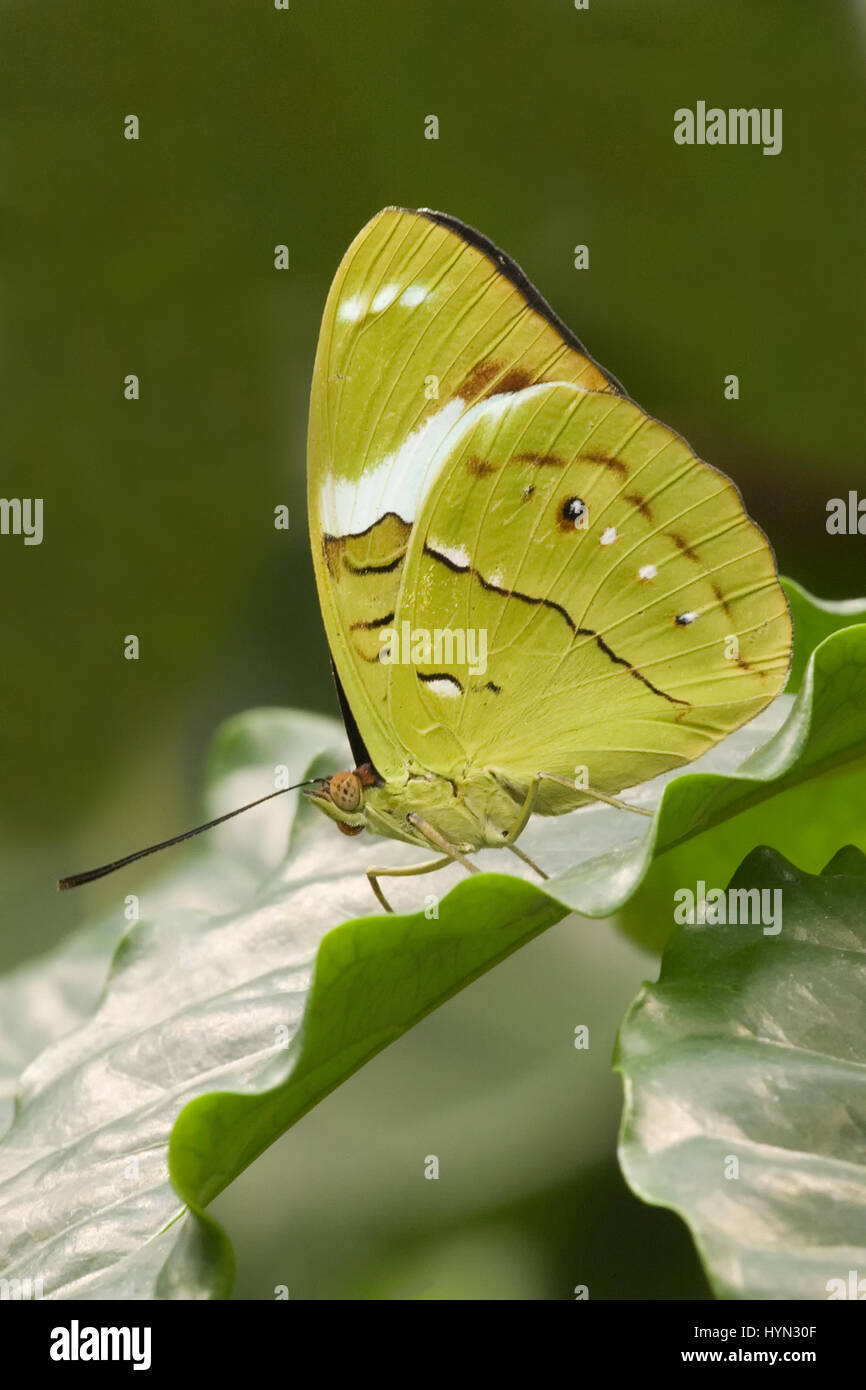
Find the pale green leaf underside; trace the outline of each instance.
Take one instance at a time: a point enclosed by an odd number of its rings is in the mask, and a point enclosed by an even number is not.
[[[784,728],[753,756],[747,777],[733,769],[778,727],[791,702],[785,698],[710,755],[716,772],[681,775],[667,791],[653,823],[595,808],[531,826],[527,847],[561,874],[543,889],[512,876],[502,851],[481,858],[496,873],[465,881],[441,902],[439,918],[373,916],[363,871],[372,858],[404,862],[418,857],[410,846],[342,837],[309,806],[295,820],[288,859],[283,853],[295,798],[291,795],[221,828],[158,890],[142,892],[143,919],[119,945],[102,1004],[78,1030],[63,1037],[49,1019],[30,1041],[47,1044],[20,1079],[18,1118],[0,1148],[0,1268],[7,1277],[43,1274],[48,1295],[90,1297],[215,1296],[227,1288],[230,1260],[225,1242],[183,1210],[185,1201],[198,1210],[297,1117],[413,1022],[571,908],[605,916],[636,891],[650,861],[697,834],[765,812],[762,838],[784,845],[784,796],[799,783],[811,789],[815,815],[832,806],[837,779],[855,779],[861,792],[846,838],[866,844],[866,627],[840,631],[822,645]],[[274,763],[288,763],[302,776],[312,749],[321,750],[316,772],[344,764],[342,734],[329,721],[274,711],[244,716],[228,726],[217,742],[210,813],[241,804],[271,784]],[[394,901],[404,910],[419,906],[418,879],[397,884]],[[48,966],[61,982],[68,949]],[[437,893],[461,875],[437,875]],[[649,785],[637,795],[651,804],[659,789]],[[92,971],[101,970],[98,946],[92,953]],[[173,1187],[165,1148],[170,1134]]]
[[[625,1018],[616,1063],[624,1078],[626,1105],[620,1141],[620,1159],[629,1184],[645,1200],[677,1210],[691,1226],[710,1279],[720,1297],[815,1300],[849,1296],[849,1271],[866,1268],[866,856],[853,848],[839,853],[821,876],[805,875],[770,850],[756,850],[741,866],[732,885],[780,893],[781,931],[768,937],[760,925],[685,926],[665,952],[659,983],[644,987]]]

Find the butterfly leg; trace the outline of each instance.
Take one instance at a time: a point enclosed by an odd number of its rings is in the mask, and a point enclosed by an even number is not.
[[[481,872],[457,847],[453,845],[430,824],[415,812],[411,812],[407,817],[408,821],[419,830],[433,847],[441,850],[451,859],[459,863],[472,874]]]
[[[506,848],[530,867],[538,874],[540,878],[546,880],[550,876],[544,871],[525,853],[513,844],[505,844]]]
[[[447,855],[440,858],[417,865],[401,867],[372,867],[365,871],[371,887],[377,899],[383,906],[387,912],[393,913],[393,909],[386,899],[378,881],[379,877],[385,876],[398,877],[420,875],[442,869],[452,862],[451,856]]]
[[[539,773],[536,780],[549,780],[573,790],[579,791],[590,798],[603,802],[616,808],[633,812],[650,818],[654,815],[652,811],[631,804],[585,786],[577,787],[571,779],[556,774]]]
[[[517,847],[515,842],[524,829],[532,813],[537,796],[540,783],[546,774],[536,774],[531,781],[522,807],[515,823],[503,838],[502,845],[507,848],[536,872],[541,879],[547,880],[550,876],[544,871],[524,852]]]
[[[537,796],[540,783],[547,775],[539,773],[534,775],[530,782],[524,801],[516,821],[504,837],[502,841],[503,846],[513,849],[514,843],[522,833],[526,826],[532,813]],[[520,857],[524,857],[521,853]]]
[[[516,820],[502,842],[503,846],[509,849],[536,870],[543,879],[549,877],[525,854],[515,847],[515,842],[525,829],[534,808],[540,786],[543,781],[552,781],[573,790],[580,790],[590,797],[604,802],[620,809],[628,810],[651,817],[653,813],[587,787],[575,788],[573,780],[554,774],[536,773],[531,780],[523,804]]]

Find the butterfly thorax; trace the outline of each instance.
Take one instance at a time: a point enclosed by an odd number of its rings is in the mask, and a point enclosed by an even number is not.
[[[430,848],[430,843],[409,817],[415,815],[434,828],[440,836],[464,852],[500,845],[517,818],[519,806],[495,777],[481,770],[472,770],[460,778],[445,777],[422,769],[409,769],[397,779],[382,781],[365,765],[351,773],[338,773],[306,795],[346,833],[355,834],[366,828],[373,833]]]

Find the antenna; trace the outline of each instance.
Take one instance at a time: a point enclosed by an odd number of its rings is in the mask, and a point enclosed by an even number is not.
[[[71,889],[94,881],[110,874],[137,860],[172,846],[210,829],[242,813],[289,791],[312,784],[322,779],[314,778],[268,794],[248,804],[171,838],[135,852],[97,868],[58,880],[58,890]]]

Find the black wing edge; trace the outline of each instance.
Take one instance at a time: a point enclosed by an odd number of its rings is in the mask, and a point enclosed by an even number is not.
[[[588,359],[599,371],[617,394],[628,397],[628,393],[622,384],[590,354],[583,343],[554,311],[519,265],[506,253],[480,232],[451,215],[427,208],[410,209],[401,207],[394,210],[422,216],[453,231],[468,244],[476,248],[492,262],[497,270],[508,278],[533,310],[539,313],[559,334],[569,346]]]
[[[356,721],[353,715],[332,658],[331,664],[333,677],[344,724],[356,768],[366,764],[372,765],[371,758],[362,738]]]

